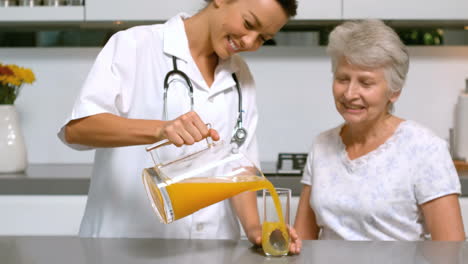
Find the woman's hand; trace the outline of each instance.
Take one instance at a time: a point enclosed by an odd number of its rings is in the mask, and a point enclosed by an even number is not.
[[[254,227],[249,230],[246,230],[246,235],[249,241],[253,244],[257,246],[261,247],[262,241],[262,227],[259,225]]]
[[[302,241],[299,237],[296,231],[293,227],[289,227],[289,233],[291,241],[290,242],[289,252],[292,254],[299,254],[301,250],[302,246]]]
[[[182,115],[175,119],[170,121],[166,121],[158,132],[157,138],[167,138],[170,142],[179,147],[183,145],[191,145],[204,139],[210,137],[216,141],[220,139],[220,137],[217,131],[213,129],[209,129],[196,112],[192,111]]]

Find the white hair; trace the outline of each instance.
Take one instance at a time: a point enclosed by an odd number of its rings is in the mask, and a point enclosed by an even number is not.
[[[408,50],[394,30],[379,20],[371,19],[366,20],[348,21],[336,27],[329,35],[329,43],[327,47],[327,53],[331,56],[333,74],[335,74],[338,62],[343,58],[349,63],[353,65],[370,68],[383,68],[390,93],[396,93],[402,91],[409,68],[409,57]],[[393,105],[390,103],[389,111],[393,111]]]

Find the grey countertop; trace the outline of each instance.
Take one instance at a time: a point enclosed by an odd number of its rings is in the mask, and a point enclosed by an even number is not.
[[[26,172],[14,174],[0,174],[0,195],[87,195],[92,169],[92,164],[33,164],[28,166]],[[301,178],[299,175],[276,174],[275,162],[262,162],[262,169],[265,175],[272,183],[275,187],[292,188],[292,195],[299,195],[302,187],[300,182]],[[462,196],[468,196],[468,175],[464,175],[460,177],[462,189]]]
[[[90,179],[92,171],[92,164],[33,164],[28,166],[27,171],[20,173],[16,173],[0,174],[0,195],[86,195],[88,191]],[[268,179],[277,187],[291,188],[294,195],[298,195],[301,189],[300,176],[289,176],[285,175],[277,176],[274,163],[267,162],[262,164],[263,171]]]
[[[222,264],[236,263],[251,264],[267,263],[278,264],[298,263],[329,264],[341,263],[352,264],[384,264],[389,263],[453,264],[468,263],[468,242],[435,242],[431,241],[417,242],[373,242],[339,241],[303,241],[303,248],[301,254],[297,255],[275,258],[264,257],[261,249],[252,247],[249,241],[209,240],[141,239],[98,239],[71,237],[0,237],[0,253],[2,264],[53,264],[57,263],[78,264],[134,263],[141,264],[147,263],[156,264],[162,263],[179,264],[185,263]]]

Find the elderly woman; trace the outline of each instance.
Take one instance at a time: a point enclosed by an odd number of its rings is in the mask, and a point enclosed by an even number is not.
[[[314,142],[302,180],[303,186],[295,226],[301,239],[389,240],[422,240],[430,235],[433,240],[464,240],[465,236],[458,199],[460,192],[460,183],[445,141],[438,137],[428,129],[413,121],[403,119],[392,114],[393,105],[399,97],[409,68],[409,58],[407,49],[393,30],[380,21],[374,20],[345,22],[331,31],[327,52],[331,56],[333,73],[333,94],[336,108],[344,120],[344,124],[320,134]]]

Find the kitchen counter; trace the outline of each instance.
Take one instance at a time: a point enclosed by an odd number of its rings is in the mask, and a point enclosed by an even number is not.
[[[12,174],[0,174],[0,195],[86,195],[89,188],[90,177],[92,172],[92,164],[31,164],[24,173]],[[267,178],[277,187],[292,188],[292,195],[299,195],[302,187],[300,182],[301,177],[297,175],[276,175],[275,162],[262,163],[262,168]],[[462,196],[468,196],[468,174],[460,171],[460,178],[462,189]]]
[[[88,193],[90,178],[92,171],[92,164],[33,164],[28,166],[26,172],[16,174],[12,173],[0,174],[0,195],[85,195]],[[300,176],[289,176],[285,175],[277,176],[275,170],[275,163],[262,163],[262,167],[266,177],[277,187],[291,188],[293,195],[299,195],[301,189]]]
[[[43,264],[65,263],[70,264],[93,264],[97,263],[104,264],[136,263],[140,264],[149,263],[154,264],[165,263],[177,264],[188,263],[221,264],[237,263],[248,264],[268,263],[279,264],[296,263],[333,264],[337,263],[358,264],[412,263],[431,264],[455,264],[468,262],[468,242],[435,242],[431,241],[417,242],[363,242],[341,241],[303,241],[302,253],[298,255],[275,258],[264,257],[261,249],[252,247],[249,241],[243,240],[238,241],[218,240],[132,239],[98,239],[71,237],[0,237],[0,256],[2,256],[2,264],[24,264],[28,263]]]

